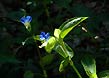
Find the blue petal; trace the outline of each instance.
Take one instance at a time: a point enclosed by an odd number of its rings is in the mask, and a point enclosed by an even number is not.
[[[44,38],[45,34],[46,36],[45,32],[41,32],[40,36],[41,34]]]
[[[31,22],[32,18],[31,16],[26,16],[25,18],[25,22]]]
[[[41,32],[40,36],[40,40],[48,40],[50,36],[50,34],[49,33],[45,34],[45,32]]]
[[[25,17],[22,17],[20,20],[20,22],[24,24],[25,22]]]
[[[50,35],[50,33],[48,33],[45,35],[45,39],[49,39]]]
[[[45,40],[45,36],[44,38],[43,35],[40,35],[40,40]]]
[[[20,20],[20,22],[24,24],[28,22],[31,22],[32,18],[31,16],[25,16],[27,17],[22,17]]]

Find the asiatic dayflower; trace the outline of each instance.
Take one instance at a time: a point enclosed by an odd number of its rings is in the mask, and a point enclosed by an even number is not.
[[[38,47],[41,48],[47,45],[48,41],[49,37],[50,39],[50,34],[49,33],[41,32],[39,36],[40,36],[40,40],[43,41],[42,45]]]
[[[20,20],[20,22],[24,24],[26,28],[26,29],[30,30],[31,28],[30,22],[32,21],[32,17],[30,16],[23,16]]]

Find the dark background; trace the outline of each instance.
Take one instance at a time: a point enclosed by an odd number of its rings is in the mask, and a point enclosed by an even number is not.
[[[65,43],[66,42],[71,46],[74,51],[75,55],[73,59],[72,60],[74,61],[77,68],[83,77],[84,78],[88,78],[81,64],[81,59],[84,54],[92,54],[96,61],[97,71],[97,73],[104,70],[109,69],[109,1],[107,0],[0,0],[0,78],[43,78],[43,73],[41,67],[39,63],[40,58],[39,57],[38,51],[40,51],[41,57],[43,57],[47,55],[50,55],[49,59],[52,59],[44,63],[44,68],[47,72],[48,78],[77,78],[77,76],[73,69],[70,66],[66,67],[65,71],[61,72],[61,73],[58,71],[59,65],[62,59],[60,55],[53,51],[52,54],[50,54],[46,53],[44,49],[39,49],[38,46],[41,45],[40,42],[35,43],[32,39],[28,40],[26,44],[22,47],[22,41],[23,41],[28,37],[30,36],[29,32],[25,29],[24,25],[19,21],[21,17],[25,15],[29,15],[32,16],[32,23],[31,21],[32,29],[32,33],[37,34],[35,35],[40,34],[41,31],[50,32],[51,36],[52,35],[55,28],[59,28],[60,25],[65,21],[70,18],[75,17],[81,17],[85,16],[89,17],[89,18],[74,29],[73,29],[65,39]],[[88,32],[85,32],[81,27],[85,27]]]

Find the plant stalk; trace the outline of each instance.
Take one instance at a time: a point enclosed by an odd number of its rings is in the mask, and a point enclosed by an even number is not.
[[[70,60],[70,64],[73,68],[75,72],[76,72],[79,77],[79,78],[83,78],[82,77],[75,66],[72,60]]]
[[[47,78],[47,74],[46,70],[45,70],[43,65],[40,63],[40,65],[42,69],[44,77],[45,78]],[[37,48],[38,55],[40,59],[42,58],[38,47]],[[37,45],[37,44],[36,43],[36,45]]]
[[[77,74],[79,77],[79,78],[83,78],[82,77],[75,66],[72,60],[70,59],[72,58],[69,58],[69,62],[71,66],[72,66],[74,70]],[[67,56],[67,50],[65,46],[65,42],[64,44],[63,39],[59,41],[61,41],[61,46],[62,46],[66,53],[65,53]]]

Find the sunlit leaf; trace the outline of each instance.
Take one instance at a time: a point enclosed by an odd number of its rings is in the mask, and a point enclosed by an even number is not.
[[[55,37],[50,37],[50,39],[48,41],[47,46],[46,44],[45,49],[49,54],[51,52],[54,47],[56,42]]]
[[[59,38],[59,36],[61,32],[61,30],[59,29],[55,29],[54,32],[54,36],[57,38]]]
[[[89,17],[74,17],[76,18],[72,18],[68,20],[61,25],[59,29],[61,30],[60,36],[62,37],[60,38],[63,38],[76,26],[83,21]]]

